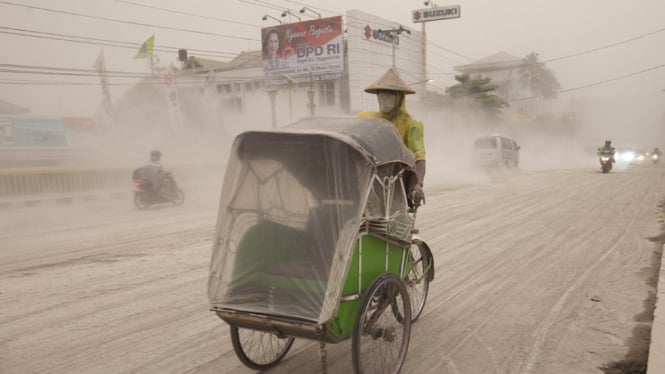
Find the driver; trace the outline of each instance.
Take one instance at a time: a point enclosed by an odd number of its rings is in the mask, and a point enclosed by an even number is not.
[[[406,110],[405,103],[405,95],[416,93],[399,76],[397,72],[391,68],[369,86],[365,88],[365,92],[376,94],[379,105],[379,112],[363,111],[357,115],[361,118],[383,118],[394,124],[398,131],[405,145],[413,152],[416,162],[416,173],[418,180],[411,193],[413,204],[417,207],[425,203],[425,196],[423,190],[424,179],[426,168],[424,138],[424,126],[422,122],[413,118]]]
[[[164,178],[164,174],[165,174],[160,161],[162,153],[158,150],[153,150],[150,154],[150,163],[149,163],[143,167],[144,178],[150,181],[151,186],[154,193],[161,194],[162,185],[163,185],[162,181]]]
[[[615,164],[614,154],[615,156],[615,148],[611,145],[611,141],[610,140],[606,140],[604,145],[603,147],[598,149],[598,155],[599,155],[603,153],[607,153],[611,154],[611,162]]]

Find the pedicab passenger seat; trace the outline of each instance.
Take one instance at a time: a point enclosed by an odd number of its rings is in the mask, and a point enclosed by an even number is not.
[[[243,236],[238,246],[238,257],[236,261],[236,268],[241,269],[252,268],[251,274],[247,274],[247,279],[239,282],[235,282],[236,286],[232,291],[234,297],[245,297],[242,295],[253,295],[272,305],[278,310],[284,310],[296,300],[306,297],[321,303],[325,295],[328,276],[325,261],[319,256],[316,241],[309,233],[307,229],[301,230],[268,220],[262,220],[249,229]]]
[[[328,273],[330,266],[328,260],[331,256],[325,255],[330,251],[335,251],[334,246],[336,242],[339,229],[335,222],[335,216],[329,214],[330,207],[324,207],[326,206],[313,209],[305,229],[303,238],[296,244],[298,248],[291,248],[291,256],[282,258],[274,262],[266,269],[266,273],[274,276],[291,277],[319,282],[327,283]]]

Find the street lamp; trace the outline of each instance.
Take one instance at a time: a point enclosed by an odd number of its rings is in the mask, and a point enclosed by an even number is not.
[[[409,35],[411,34],[410,30],[401,25],[399,25],[399,27],[386,30],[378,29],[377,32],[382,33],[389,34],[393,36],[392,41],[392,67],[396,69],[395,50],[396,42],[395,44],[396,39],[395,35],[399,35],[403,32],[405,32]]]
[[[281,17],[286,17],[287,13],[288,14],[298,19],[300,23],[301,19],[302,18],[292,13],[291,11],[287,9],[288,10],[283,11],[281,15]]]
[[[280,24],[282,24],[282,21],[272,16],[265,14],[262,18],[263,21],[265,21],[269,18],[270,18],[276,21]]]
[[[300,9],[299,13],[304,14],[306,10],[316,14],[319,17],[317,18],[321,18],[321,14],[309,8],[305,7],[301,8],[303,9]]]
[[[416,85],[424,83],[429,83],[433,82],[433,79],[429,78],[424,80],[411,83],[406,83],[410,86]]]

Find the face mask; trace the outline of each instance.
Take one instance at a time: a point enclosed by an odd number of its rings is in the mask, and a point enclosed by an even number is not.
[[[377,94],[380,112],[387,113],[394,109],[397,103],[397,94],[393,92],[387,91],[380,91]]]

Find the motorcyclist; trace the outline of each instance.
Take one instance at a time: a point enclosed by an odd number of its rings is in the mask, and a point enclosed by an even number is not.
[[[161,162],[161,157],[162,153],[158,150],[153,150],[150,154],[150,162],[142,168],[142,176],[149,181],[152,188],[152,192],[163,195],[162,191],[165,186],[163,180],[164,182],[165,173],[162,167]]]
[[[426,167],[424,137],[424,126],[422,122],[413,118],[406,110],[405,103],[406,94],[412,94],[416,92],[406,84],[395,70],[391,68],[363,91],[376,94],[379,105],[379,112],[365,111],[359,113],[358,117],[365,118],[383,118],[393,123],[396,127],[404,143],[415,155],[417,181],[410,194],[413,204],[417,207],[425,203],[425,196],[423,190],[423,186]]]
[[[611,141],[610,140],[606,140],[604,146],[600,148],[598,148],[598,152],[596,153],[600,156],[602,154],[611,154],[611,162],[615,164],[615,157],[614,159],[615,153],[615,148],[611,145]]]

